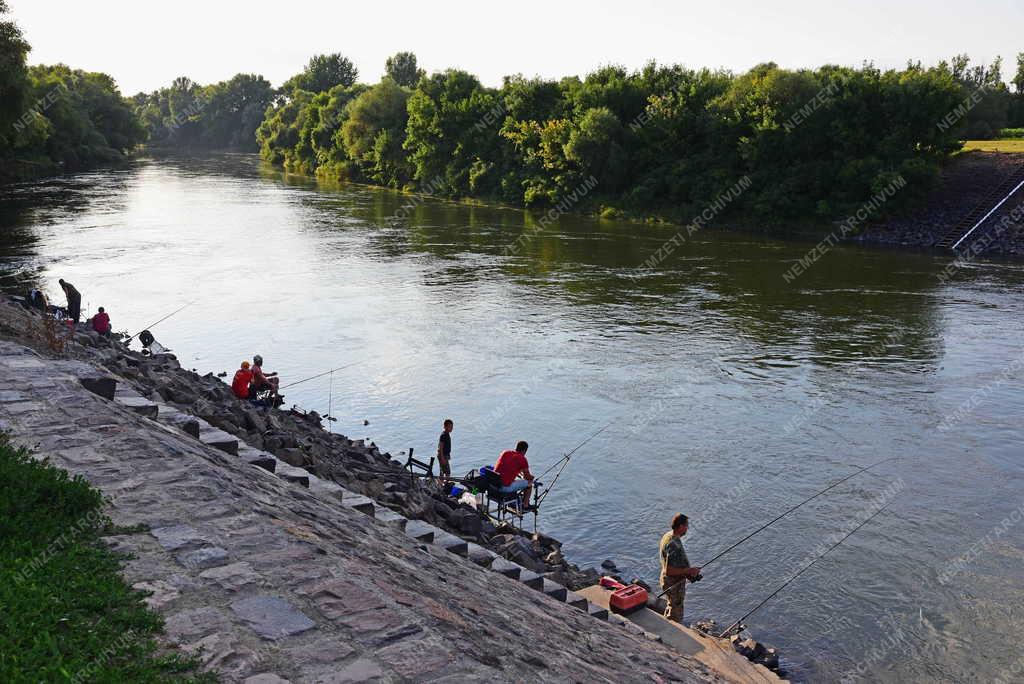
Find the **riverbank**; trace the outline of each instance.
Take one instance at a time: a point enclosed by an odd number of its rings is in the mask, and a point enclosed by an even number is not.
[[[861,229],[844,238],[849,242],[906,248],[925,249],[936,248],[949,229],[982,203],[989,191],[1024,164],[1024,153],[991,152],[974,150],[950,158],[941,170],[935,187],[911,207],[894,215],[878,219],[869,213]],[[641,212],[602,204],[599,198],[582,194],[578,201],[549,208],[534,209],[514,206],[478,198],[451,198],[420,192],[299,174],[268,165],[285,179],[301,179],[336,187],[348,184],[388,191],[409,199],[403,203],[396,218],[408,216],[426,201],[474,207],[483,206],[521,211],[530,217],[530,224],[541,227],[563,215],[569,214],[627,224],[663,226],[669,232],[696,225],[700,231],[735,230],[803,241],[822,239],[823,221],[815,220],[769,226],[727,213],[720,219],[715,208],[666,209]],[[994,214],[976,234],[979,238],[1002,219],[1008,217],[1009,225],[979,244],[973,256],[991,255],[1016,258],[1024,256],[1024,217],[1020,211],[1010,217],[1010,212],[1024,201],[1024,192]],[[738,184],[733,188],[723,188],[723,209],[728,207],[728,198],[738,196],[744,189]]]
[[[981,209],[988,194],[1006,178],[1024,166],[1024,153],[969,151],[956,156],[943,168],[936,186],[913,211],[887,218],[869,225],[856,239],[860,242],[902,247],[931,248],[936,247],[948,230],[976,208]],[[973,238],[978,240],[978,249],[974,255],[993,255],[1015,257],[1024,257],[1024,190],[1021,190],[983,224]],[[995,229],[1005,217],[1007,221],[1005,228]],[[982,215],[992,207],[985,206]]]
[[[40,456],[85,477],[110,497],[113,522],[144,530],[107,539],[116,549],[136,555],[125,570],[134,587],[151,592],[148,602],[167,616],[168,636],[187,653],[199,654],[207,668],[232,681],[271,673],[301,681],[359,681],[376,677],[399,682],[439,678],[558,681],[581,678],[611,682],[627,672],[645,679],[767,681],[771,675],[718,646],[711,650],[720,669],[712,673],[698,651],[685,657],[651,640],[640,628],[596,608],[556,580],[592,577],[557,558],[544,558],[538,572],[529,570],[537,548],[559,547],[556,541],[496,531],[488,540],[523,561],[504,564],[462,528],[469,517],[444,510],[428,487],[411,486],[396,463],[374,446],[333,435],[337,460],[307,461],[318,443],[300,428],[315,429],[306,418],[281,411],[240,411],[243,421],[266,420],[261,449],[234,438],[198,416],[203,413],[230,429],[231,402],[218,402],[217,379],[193,376],[201,395],[193,402],[183,395],[185,371],[169,356],[147,359],[103,338],[81,331],[64,345],[58,335],[47,335],[41,319],[5,303],[0,308],[0,371],[9,390],[0,403],[0,425],[23,442],[38,442]],[[89,392],[110,392],[114,402]],[[116,382],[90,381],[102,375]]]

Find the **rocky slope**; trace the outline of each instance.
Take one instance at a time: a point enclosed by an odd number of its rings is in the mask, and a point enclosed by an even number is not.
[[[109,516],[119,525],[139,527],[140,532],[108,538],[108,543],[131,556],[124,571],[133,585],[151,594],[147,602],[166,616],[169,640],[199,654],[206,666],[226,680],[256,683],[380,681],[767,681],[771,676],[738,657],[718,672],[657,642],[620,618],[609,623],[596,607],[546,578],[422,522],[360,513],[359,494],[311,476],[269,472],[230,449],[213,448],[207,421],[178,413],[167,401],[148,402],[117,372],[118,392],[114,400],[96,395],[114,387],[90,380],[106,372],[90,358],[99,356],[143,374],[174,377],[99,341],[95,347],[66,346],[36,318],[3,303],[0,307],[0,427],[62,468],[86,477],[110,498]],[[342,457],[352,461],[351,484],[372,483],[382,496],[395,492],[395,505],[434,510],[437,522],[447,522],[429,495],[369,476],[391,469],[383,453],[345,441]],[[170,425],[156,421],[156,409],[176,415]],[[281,449],[303,449],[282,438]]]
[[[903,215],[892,217],[879,222],[866,229],[857,239],[866,242],[905,246],[934,247],[946,231],[983,200],[991,189],[1024,163],[1024,154],[980,152],[969,152],[954,158],[943,170],[937,185],[922,202]],[[1024,210],[1016,214],[1016,220],[975,254],[1024,256]],[[1021,191],[979,228],[979,236],[1018,206],[1024,206],[1024,191]]]

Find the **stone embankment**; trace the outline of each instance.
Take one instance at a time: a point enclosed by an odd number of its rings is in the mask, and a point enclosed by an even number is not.
[[[1024,164],[1024,154],[985,152],[976,151],[962,154],[950,161],[942,172],[938,183],[922,202],[913,206],[907,213],[880,221],[868,228],[858,237],[859,241],[891,245],[925,247],[935,247],[949,229],[957,224],[986,198],[990,191]],[[979,228],[977,239],[981,238],[1004,217],[1013,218],[1007,227],[987,237],[975,255],[1001,255],[1024,256],[1024,210],[1011,214],[1016,207],[1024,206],[1024,190],[1022,190]]]
[[[109,545],[130,555],[124,570],[130,584],[149,593],[148,603],[165,616],[169,641],[198,656],[225,680],[252,683],[390,681],[768,681],[771,674],[731,653],[717,656],[714,671],[698,657],[672,650],[638,625],[611,614],[552,578],[579,572],[567,565],[543,574],[498,556],[482,545],[429,522],[453,525],[451,512],[439,511],[435,498],[402,478],[400,467],[375,448],[337,437],[332,471],[308,457],[317,441],[301,430],[301,418],[229,406],[210,379],[185,380],[174,362],[138,358],[114,343],[82,333],[67,347],[35,316],[3,303],[0,307],[0,427],[56,465],[87,478],[107,495],[112,521],[141,531],[107,538]],[[261,441],[240,441],[223,414],[236,411]],[[200,401],[181,395],[191,383],[208,384]],[[399,511],[419,512],[420,520]]]

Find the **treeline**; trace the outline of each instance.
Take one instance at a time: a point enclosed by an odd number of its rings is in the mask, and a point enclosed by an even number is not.
[[[187,148],[226,149],[245,151],[257,151],[255,132],[263,120],[265,112],[274,100],[276,91],[261,75],[239,74],[229,80],[206,86],[201,86],[184,77],[176,78],[171,86],[148,94],[140,93],[131,98],[137,115],[147,130],[149,143],[156,146],[169,146]]]
[[[313,59],[303,74],[287,83],[256,132],[262,158],[293,172],[412,189],[448,196],[489,198],[528,206],[564,205],[586,181],[597,180],[586,208],[686,218],[745,177],[750,186],[729,208],[758,221],[773,222],[843,215],[900,177],[908,188],[886,205],[887,210],[905,203],[924,191],[945,158],[958,149],[967,132],[998,129],[1011,122],[1011,109],[1024,95],[1024,59],[1013,96],[1002,82],[998,64],[973,69],[963,56],[930,68],[914,63],[901,70],[828,66],[813,70],[785,70],[769,62],[743,74],[651,64],[636,72],[610,65],[585,76],[552,80],[506,77],[500,89],[484,87],[474,75],[455,69],[426,76],[416,68],[414,56],[404,53],[389,60],[387,76],[373,86],[357,83],[354,69],[324,69],[324,62],[351,64],[338,55]]]
[[[146,130],[136,116],[130,103],[122,97],[113,79],[106,74],[75,70],[64,65],[27,67],[27,56],[31,48],[14,21],[0,20],[0,176],[2,180],[26,178],[60,170],[70,171],[120,159],[146,139]],[[9,12],[6,0],[0,0],[0,19]]]

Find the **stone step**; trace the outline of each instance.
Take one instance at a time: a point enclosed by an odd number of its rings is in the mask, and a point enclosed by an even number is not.
[[[468,542],[458,537],[443,530],[438,529],[434,537],[433,544],[439,546],[449,552],[464,557],[468,557]]]
[[[156,420],[159,412],[159,406],[155,403],[140,396],[134,396],[116,395],[114,401],[118,404],[128,409],[137,414],[149,419]]]
[[[564,600],[568,605],[586,611],[588,600],[582,596],[571,591],[567,591],[567,594]]]
[[[309,486],[310,491],[323,497],[340,502],[343,500],[343,488],[335,482],[312,476],[310,476],[308,488]]]
[[[409,520],[405,530],[406,534],[416,540],[428,543],[433,543],[436,535],[441,531],[436,527],[420,520]]]
[[[109,400],[114,400],[117,388],[117,382],[113,378],[107,377],[83,377],[78,380],[82,385],[86,389],[95,394]]]
[[[473,543],[468,543],[468,558],[474,563],[483,567],[490,568],[493,561],[498,557],[496,553],[477,544]]]
[[[383,506],[376,506],[374,513],[374,517],[381,522],[394,526],[403,531],[405,531],[409,522],[409,519],[394,511]]]
[[[586,610],[589,615],[598,619],[607,621],[609,617],[609,611],[597,604],[587,601]]]
[[[157,419],[160,423],[180,430],[199,440],[201,424],[198,419],[171,406],[166,404],[158,403],[159,409]]]
[[[275,474],[280,478],[290,482],[295,483],[308,488],[311,475],[303,469],[289,465],[282,461],[277,460]]]
[[[202,443],[228,454],[234,456],[238,455],[239,446],[238,439],[232,435],[217,428],[201,425],[200,435],[199,438]]]
[[[367,497],[343,488],[342,500],[341,502],[343,506],[355,509],[360,512],[373,517],[375,513],[376,506],[374,501]]]
[[[540,589],[544,594],[561,602],[565,602],[568,594],[568,589],[564,586],[544,577],[541,589]]]
[[[499,556],[494,558],[491,564],[491,569],[507,577],[518,580],[523,572],[528,572],[525,568],[502,557]]]
[[[531,588],[539,590],[543,589],[544,578],[539,574],[524,568],[520,573],[518,580],[525,585]]]

